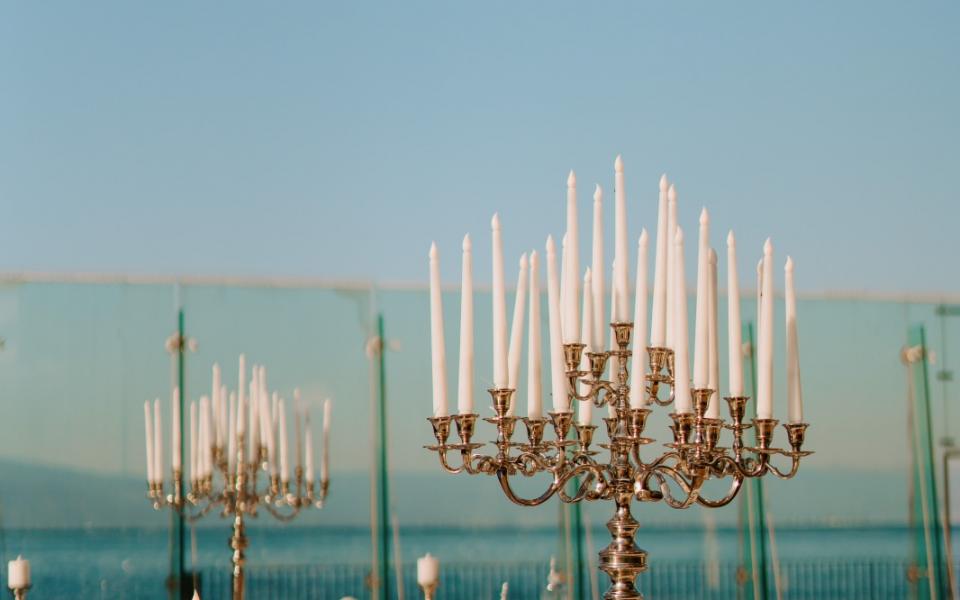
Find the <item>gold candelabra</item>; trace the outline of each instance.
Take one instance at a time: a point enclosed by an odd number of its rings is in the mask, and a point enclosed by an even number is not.
[[[195,522],[219,507],[220,516],[233,518],[233,532],[228,544],[232,549],[232,600],[243,600],[245,596],[245,551],[249,544],[245,529],[245,518],[257,518],[260,506],[279,521],[287,522],[295,518],[303,508],[323,508],[329,487],[329,478],[320,479],[318,491],[314,481],[305,481],[303,468],[299,464],[295,469],[294,482],[284,481],[278,474],[268,474],[264,486],[258,486],[258,474],[270,470],[266,445],[260,445],[255,460],[245,458],[245,435],[238,431],[237,435],[235,466],[228,462],[226,449],[221,446],[212,446],[213,462],[221,476],[216,482],[212,473],[202,477],[191,477],[188,491],[184,494],[182,470],[173,470],[172,491],[166,493],[163,481],[149,483],[148,498],[152,501],[154,509],[169,507],[182,513],[189,522]]]
[[[645,376],[646,408],[632,408],[629,403],[630,388],[628,368],[633,323],[612,323],[617,349],[601,352],[587,352],[589,371],[579,370],[585,346],[579,343],[563,344],[569,398],[611,408],[611,416],[603,419],[609,441],[599,446],[609,452],[602,461],[592,446],[596,426],[573,423],[573,412],[549,412],[549,419],[519,418],[507,415],[515,389],[490,389],[495,416],[484,420],[496,426],[495,454],[477,454],[485,444],[472,442],[478,414],[461,414],[429,418],[437,443],[425,447],[437,453],[443,469],[448,472],[495,475],[508,499],[521,506],[538,506],[557,494],[563,502],[613,500],[616,509],[607,526],[613,541],[599,553],[599,568],[609,576],[612,584],[603,597],[607,600],[637,600],[643,598],[635,584],[637,576],[647,568],[647,553],[634,544],[638,523],[631,514],[631,502],[662,502],[679,510],[697,504],[711,508],[725,506],[735,498],[745,479],[772,474],[787,480],[796,474],[801,458],[812,453],[802,449],[807,423],[784,423],[790,450],[773,447],[777,419],[753,419],[751,424],[743,422],[749,397],[726,397],[731,421],[706,416],[713,389],[691,389],[693,413],[670,413],[672,438],[660,456],[645,461],[640,449],[656,441],[643,435],[652,406],[668,406],[674,401],[672,349],[648,347],[649,371]],[[534,498],[522,498],[512,490],[511,475],[534,476],[541,472],[553,476],[545,492]],[[731,479],[730,487],[724,496],[713,500],[701,494],[701,488],[709,479]],[[517,420],[523,422],[528,439],[524,442],[512,441]],[[618,369],[612,381],[602,379],[609,359],[614,358]],[[789,469],[781,470],[771,461],[776,454],[790,459]],[[743,436],[750,427],[755,429],[756,446],[745,446]],[[723,429],[731,431],[732,443],[729,448],[718,445]],[[448,443],[452,422],[455,426],[459,443]],[[553,428],[555,440],[543,439],[547,424]],[[447,455],[460,453],[460,465],[454,466]],[[663,388],[670,388],[669,398],[660,399]],[[573,493],[566,492],[570,481],[577,481]]]

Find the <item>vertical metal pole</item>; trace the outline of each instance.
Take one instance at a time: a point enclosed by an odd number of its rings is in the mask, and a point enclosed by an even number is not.
[[[171,513],[171,546],[170,569],[167,582],[168,596],[171,600],[179,600],[183,597],[184,581],[185,546],[185,521],[181,512],[174,509]],[[174,354],[175,384],[179,389],[180,417],[179,428],[183,431],[185,387],[185,355],[186,351],[185,318],[180,298],[179,283],[175,288],[175,304],[177,323],[176,340],[172,347]],[[184,455],[185,436],[181,436],[181,455]],[[171,428],[175,425],[171,420]]]
[[[570,505],[571,513],[571,532],[574,574],[572,572],[571,582],[574,588],[572,596],[582,600],[588,596],[587,591],[587,587],[584,580],[584,556],[582,506],[580,502]],[[579,478],[574,478],[571,482],[575,489],[579,487]]]
[[[390,566],[389,562],[390,534],[388,475],[387,450],[388,446],[387,429],[386,394],[386,369],[385,360],[386,340],[383,314],[379,313],[377,317],[378,355],[378,392],[379,464],[379,514],[380,539],[379,548],[380,552],[378,577],[383,589],[383,600],[389,600],[391,596]]]
[[[763,483],[761,478],[754,478],[747,482],[752,489],[747,490],[748,494],[752,491],[753,509],[747,516],[753,522],[754,526],[751,530],[752,536],[750,542],[752,553],[755,558],[752,569],[754,600],[768,600],[767,572],[766,525],[764,513],[764,504]],[[754,340],[753,322],[748,322],[745,326],[744,339],[748,340],[751,389],[755,408],[757,399],[756,346]]]

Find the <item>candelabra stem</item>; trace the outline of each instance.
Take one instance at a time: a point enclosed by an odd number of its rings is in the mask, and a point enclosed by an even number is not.
[[[232,580],[233,600],[244,600],[245,594],[245,550],[248,545],[248,540],[245,534],[244,516],[242,510],[237,510],[234,520],[233,534],[230,541],[230,544],[234,551],[232,557],[232,563],[233,567]]]
[[[599,567],[611,578],[611,586],[603,596],[604,600],[642,600],[643,596],[637,589],[635,583],[637,576],[647,568],[646,561],[647,553],[635,545],[634,537],[639,525],[632,515],[630,509],[630,496],[626,494],[618,494],[616,498],[616,509],[613,517],[606,525],[613,538],[609,546],[599,553]]]
[[[28,587],[22,588],[10,589],[12,595],[15,600],[26,600]]]

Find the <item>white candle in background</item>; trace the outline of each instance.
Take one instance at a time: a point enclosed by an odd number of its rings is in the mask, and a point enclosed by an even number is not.
[[[227,417],[228,428],[227,447],[227,454],[228,470],[231,474],[235,471],[237,446],[237,398],[235,392],[230,392],[229,397],[229,409]]]
[[[439,560],[428,553],[426,555],[417,559],[417,579],[418,585],[425,586],[430,586],[436,584],[439,579]]]
[[[729,393],[731,397],[743,396],[742,351],[742,340],[739,287],[738,280],[735,237],[732,229],[727,235],[727,257],[728,327]]]
[[[617,312],[617,301],[618,295],[616,291],[616,261],[614,260],[611,266],[611,282],[610,309],[611,319]],[[607,362],[607,366],[609,375],[609,380],[616,382],[619,369],[619,363],[618,358],[614,356],[610,356]],[[606,327],[609,331],[609,349],[617,349],[615,333],[613,327]],[[616,417],[616,406],[611,403],[607,403],[608,416],[612,418]]]
[[[332,401],[328,398],[324,400],[323,410],[323,433],[322,442],[321,475],[320,480],[323,482],[329,481],[329,443],[332,409]]]
[[[676,235],[672,259],[674,260],[674,283],[675,287],[673,312],[675,340],[674,350],[675,354],[675,407],[678,414],[692,413],[692,400],[690,390],[690,384],[686,295],[684,271],[684,238],[682,229],[678,227]]]
[[[563,353],[560,326],[561,319],[559,301],[560,294],[556,260],[556,249],[552,236],[547,237],[546,248],[548,283],[548,305],[549,341],[551,372],[551,383],[552,403],[554,412],[567,412],[569,408],[569,401],[567,393],[567,382],[565,374],[565,361]]]
[[[580,275],[579,258],[579,241],[576,190],[576,177],[572,169],[568,175],[567,186],[567,226],[565,250],[567,263],[564,278],[564,321],[563,338],[565,343],[576,343],[580,341],[580,324],[578,320],[578,310],[580,306],[579,295],[579,279]]]
[[[198,447],[199,437],[198,430],[199,426],[197,410],[197,406],[195,401],[191,401],[190,406],[190,472],[190,476],[191,480],[195,481],[199,478],[198,457]]]
[[[493,272],[493,296],[492,300],[493,308],[493,347],[494,387],[499,389],[508,388],[508,369],[507,365],[508,351],[505,294],[504,261],[501,228],[499,217],[496,213],[491,220],[492,240]]]
[[[765,419],[773,418],[773,342],[774,338],[773,327],[774,301],[773,278],[773,247],[771,241],[768,237],[764,245],[763,275],[761,305],[760,334],[760,351],[758,359],[758,390],[757,413],[758,418]]]
[[[227,400],[221,396],[222,377],[221,370],[218,363],[214,363],[212,367],[212,392],[211,396],[212,402],[212,407],[215,419],[214,420],[215,444],[222,447],[224,433],[221,428],[222,424],[220,418],[221,404]]]
[[[528,335],[527,389],[528,419],[542,419],[542,368],[541,364],[542,354],[540,300],[539,260],[537,251],[533,250],[530,255],[530,267],[529,276],[530,293]]]
[[[565,334],[569,327],[566,322],[567,313],[566,308],[566,298],[568,274],[567,234],[565,233],[562,238],[561,245],[561,259],[559,285],[560,292],[559,303],[561,309],[560,318],[560,323],[562,339],[566,339]]]
[[[254,462],[258,460],[260,444],[260,438],[259,407],[260,403],[259,394],[259,385],[258,381],[260,374],[259,367],[255,364],[252,370],[249,391],[249,424],[248,428],[249,438],[249,456],[251,461]]]
[[[792,258],[788,256],[785,267],[785,306],[787,377],[788,417],[790,423],[803,423],[802,392],[800,373],[796,297],[794,282],[794,265]]]
[[[668,208],[667,219],[668,235],[666,309],[666,347],[673,349],[675,334],[674,327],[676,322],[673,314],[677,305],[675,296],[676,292],[676,262],[674,258],[676,233],[678,228],[677,212],[678,208],[677,192],[675,185],[671,183],[668,188],[667,194],[668,200]]]
[[[759,354],[760,346],[759,334],[761,321],[761,316],[763,280],[763,257],[758,262],[757,266],[756,291],[756,315],[757,313],[755,328],[756,346],[753,350],[755,358]],[[754,394],[756,395],[756,390],[754,390]]]
[[[439,417],[448,416],[447,397],[445,349],[439,267],[439,259],[436,243],[432,243],[429,254],[430,280],[431,336],[432,373],[433,393],[433,417]]]
[[[669,183],[665,173],[660,177],[659,188],[658,213],[656,240],[652,313],[650,331],[650,345],[655,348],[664,346],[666,339],[666,318],[668,254],[670,245],[667,218],[668,214],[667,193]]]
[[[717,253],[711,248],[708,253],[709,276],[708,350],[709,365],[708,378],[708,388],[713,390],[706,413],[706,418],[720,418],[719,366],[718,343],[718,296],[717,287],[718,283],[717,270]]]
[[[695,389],[704,389],[708,387],[709,371],[708,339],[709,335],[709,279],[710,275],[709,256],[709,216],[707,210],[703,207],[699,221],[699,238],[697,260],[696,314],[694,344],[694,378],[693,385]]]
[[[278,434],[279,403],[279,395],[277,391],[273,391],[271,396],[272,402],[272,410],[271,429],[274,447],[276,447]],[[271,459],[276,462],[278,457],[274,456]]]
[[[152,421],[150,401],[144,401],[145,429],[146,457],[147,469],[147,477],[148,483],[152,483],[156,481],[156,477],[154,473],[154,440],[153,442],[154,429]]]
[[[18,555],[17,559],[8,562],[8,587],[12,590],[21,590],[31,586],[31,574],[29,561],[24,559]]]
[[[246,384],[246,359],[244,354],[240,354],[238,362],[238,387],[237,391],[238,397],[238,407],[242,408],[245,404]],[[239,428],[239,430],[242,434],[244,428]]]
[[[594,344],[592,294],[586,292],[592,288],[591,272],[590,268],[587,268],[584,276],[583,285],[584,293],[582,318],[583,322],[583,342],[586,346],[582,355],[580,370],[589,372],[590,368],[590,364],[587,353],[595,350],[599,350]],[[578,401],[578,423],[581,425],[590,425],[592,420],[592,401]]]
[[[629,399],[631,408],[642,408],[648,403],[645,391],[645,375],[648,362],[646,346],[647,332],[648,258],[648,235],[646,229],[643,229],[638,241],[638,254],[636,276],[636,285],[634,315],[634,340],[630,371],[632,382]]]
[[[301,417],[302,403],[299,388],[294,388],[294,398],[293,409],[295,420],[295,440],[296,464],[297,468],[301,468],[303,464],[303,451],[301,431]]]
[[[313,452],[312,429],[310,419],[309,407],[305,407],[304,412],[305,442],[304,446],[305,462],[305,480],[308,482],[314,482],[314,459]]]
[[[508,388],[515,390],[508,413],[511,417],[515,415],[519,396],[516,392],[519,384],[519,375],[523,342],[523,330],[527,283],[528,277],[528,265],[527,256],[524,252],[519,263],[519,272],[512,321],[508,357]]]
[[[199,478],[203,478],[207,476],[210,450],[209,423],[208,413],[209,399],[206,395],[200,397],[199,412],[197,466],[197,474]]]
[[[461,310],[460,315],[460,333],[458,387],[458,414],[470,414],[474,412],[473,386],[474,380],[474,317],[472,263],[472,245],[469,233],[463,237],[462,248]]]
[[[172,453],[171,466],[174,472],[181,471],[182,467],[181,423],[180,414],[180,394],[179,387],[174,387],[171,397],[172,414],[171,425],[171,445]]]
[[[279,432],[280,444],[279,448],[280,456],[280,473],[281,481],[285,483],[289,482],[290,477],[288,451],[288,442],[286,418],[285,400],[279,399]]]
[[[613,318],[619,322],[626,322],[629,318],[628,313],[628,297],[629,293],[628,282],[629,251],[628,247],[626,201],[624,177],[624,167],[622,158],[619,154],[615,161],[615,252],[616,270],[615,279],[618,296],[617,301],[617,313]]]
[[[596,340],[602,340],[607,324],[604,317],[604,299],[605,289],[603,233],[602,192],[601,186],[597,183],[594,195],[593,218],[592,260],[591,265],[592,286],[594,317],[593,332]],[[601,345],[594,346],[599,349]],[[584,290],[585,295],[588,290]]]
[[[164,478],[163,467],[163,455],[162,448],[163,434],[162,421],[160,403],[158,398],[154,400],[154,429],[154,476],[157,482],[162,482]]]
[[[267,451],[267,461],[269,469],[271,475],[276,475],[277,471],[275,442],[273,438],[272,417],[268,396],[265,390],[261,389],[260,395],[260,407],[259,412],[261,432],[263,443]]]

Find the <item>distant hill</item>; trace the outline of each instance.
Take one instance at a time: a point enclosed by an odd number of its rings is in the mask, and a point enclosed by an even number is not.
[[[0,523],[9,528],[121,527],[164,526],[169,516],[153,510],[145,498],[145,482],[137,478],[99,474],[56,467],[0,461]],[[905,476],[901,471],[835,471],[802,471],[795,480],[786,483],[769,477],[765,483],[769,509],[782,524],[821,523],[825,524],[898,523],[907,519]],[[557,522],[557,501],[532,509],[512,505],[503,495],[495,478],[486,476],[446,475],[439,473],[397,473],[391,477],[391,497],[402,526],[458,524],[464,526],[548,526]],[[328,505],[323,511],[307,511],[295,523],[305,525],[366,526],[369,522],[369,473],[360,472],[334,472]],[[702,518],[698,510],[674,511],[660,505],[637,506],[633,512],[642,523],[699,526]],[[609,518],[609,506],[600,501],[587,508],[591,519],[598,524]],[[518,481],[517,489],[528,496],[537,495],[545,484],[543,479]],[[714,511],[719,525],[733,525],[736,520],[736,506]],[[206,519],[204,524],[216,524],[216,519]]]

